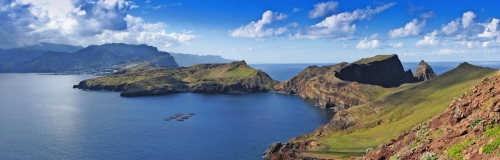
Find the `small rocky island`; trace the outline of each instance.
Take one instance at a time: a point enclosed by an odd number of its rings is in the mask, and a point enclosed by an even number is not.
[[[121,96],[127,97],[140,96],[158,95],[189,92],[202,93],[245,93],[264,92],[271,91],[278,82],[274,80],[264,72],[252,68],[247,65],[245,61],[239,61],[226,64],[200,64],[189,67],[185,67],[165,69],[157,69],[155,68],[143,70],[136,70],[132,69],[120,71],[113,75],[81,81],[78,85],[74,85],[73,88],[88,90],[105,90],[122,92]]]

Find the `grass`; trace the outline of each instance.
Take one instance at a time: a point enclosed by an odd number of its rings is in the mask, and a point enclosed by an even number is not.
[[[473,140],[471,139],[466,140],[468,141],[462,142],[451,147],[446,153],[446,155],[454,159],[461,160],[463,159],[463,149],[469,146],[473,143]]]
[[[384,60],[390,58],[394,56],[395,55],[376,55],[376,56],[368,58],[364,58],[360,60],[354,62],[354,64],[366,64],[371,62]]]
[[[491,125],[487,127],[485,132],[484,133],[486,136],[487,137],[489,138],[500,135],[500,127],[497,125]]]
[[[500,145],[500,138],[496,138],[491,144],[488,144],[484,146],[482,150],[484,152],[482,153],[490,154],[494,152]]]
[[[398,135],[405,130],[410,129],[439,115],[446,109],[453,98],[459,96],[470,88],[470,84],[481,80],[486,77],[493,76],[496,70],[468,65],[461,65],[461,66],[434,79],[407,87],[407,89],[394,89],[392,93],[380,97],[377,101],[364,105],[352,107],[347,110],[357,121],[355,126],[347,128],[353,132],[341,135],[342,131],[335,131],[326,138],[322,139],[323,143],[327,144],[331,148],[326,152],[364,152],[365,148],[375,147],[390,140]],[[380,125],[372,125],[379,121],[385,122]]]

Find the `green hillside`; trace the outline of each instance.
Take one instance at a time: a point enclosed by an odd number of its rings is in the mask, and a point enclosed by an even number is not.
[[[409,89],[401,89],[380,98],[376,101],[365,105],[357,106],[350,108],[345,111],[355,119],[356,124],[353,126],[341,131],[330,132],[327,137],[311,137],[308,139],[313,139],[329,146],[328,150],[320,152],[322,154],[328,154],[340,157],[348,155],[358,156],[366,152],[367,149],[374,148],[383,143],[387,142],[404,131],[410,129],[439,115],[445,110],[453,99],[459,97],[474,84],[479,82],[484,78],[494,75],[495,70],[471,65],[463,62],[460,66],[433,79],[416,84],[400,86]]]

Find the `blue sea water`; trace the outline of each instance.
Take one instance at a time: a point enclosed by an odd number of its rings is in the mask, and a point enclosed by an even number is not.
[[[91,76],[61,76],[26,74],[0,74],[0,159],[260,159],[261,154],[272,142],[285,141],[300,134],[309,133],[319,126],[329,121],[333,115],[331,111],[322,110],[314,106],[312,102],[293,95],[276,95],[272,93],[244,94],[233,95],[229,94],[194,94],[190,93],[148,97],[123,98],[116,92],[72,90],[72,86],[82,80],[95,77]],[[292,77],[311,64],[251,64],[252,67],[266,71],[272,78],[283,81]],[[173,121],[163,121],[163,118],[169,117],[179,112],[186,113],[195,113],[196,115],[183,122]],[[429,63],[439,75],[457,66],[458,63]],[[472,62],[476,64],[500,69],[500,62]],[[405,69],[416,70],[417,63],[403,63]],[[315,64],[320,66],[330,64]]]

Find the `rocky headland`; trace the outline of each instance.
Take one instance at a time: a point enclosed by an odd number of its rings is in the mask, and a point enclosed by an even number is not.
[[[322,85],[322,83],[334,81],[364,87],[349,87],[350,92],[356,89],[363,94],[350,96],[366,100],[342,110],[340,107],[330,122],[317,128],[314,132],[293,138],[285,143],[276,142],[263,153],[263,158],[276,159],[333,159],[358,157],[375,147],[387,142],[405,130],[410,129],[442,113],[448,104],[442,99],[450,99],[462,93],[473,83],[492,74],[494,70],[463,63],[453,70],[436,77],[429,65],[422,61],[415,75],[410,72],[401,70],[398,75],[401,79],[393,79],[393,82],[412,82],[427,81],[419,83],[399,84],[399,87],[392,87],[388,88],[376,85],[358,83],[340,79],[334,75],[349,64],[343,63],[332,66],[318,67],[309,67],[295,77],[278,85],[278,89],[285,92],[298,94],[305,98],[310,98],[300,93],[315,90],[318,97],[332,100],[335,96],[327,90],[336,85]],[[377,61],[388,59],[377,57]],[[326,79],[330,77],[329,81],[317,81]],[[359,90],[359,88],[369,88],[368,90]],[[368,62],[365,67],[372,66]],[[375,76],[368,74],[364,76]]]
[[[359,60],[351,64],[344,62],[335,65],[319,67],[313,66],[308,67],[294,77],[279,84],[275,89],[278,92],[296,94],[303,98],[311,99],[317,101],[317,105],[323,108],[330,108],[339,111],[354,106],[365,104],[376,99],[382,95],[384,88],[391,87],[397,87],[405,83],[411,83],[418,82],[430,79],[436,76],[431,67],[426,62],[422,61],[416,73],[423,73],[428,74],[427,79],[419,78],[420,74],[414,76],[411,70],[405,71],[397,55],[380,55]]]
[[[245,61],[240,61],[227,64],[200,64],[189,67],[185,67],[165,69],[154,69],[121,71],[113,75],[102,77],[81,81],[78,85],[74,85],[73,88],[88,90],[105,90],[122,92],[121,96],[127,97],[140,96],[158,95],[189,92],[204,93],[243,93],[264,92],[271,91],[278,82],[269,77],[267,74],[259,70],[256,70],[248,66]]]

